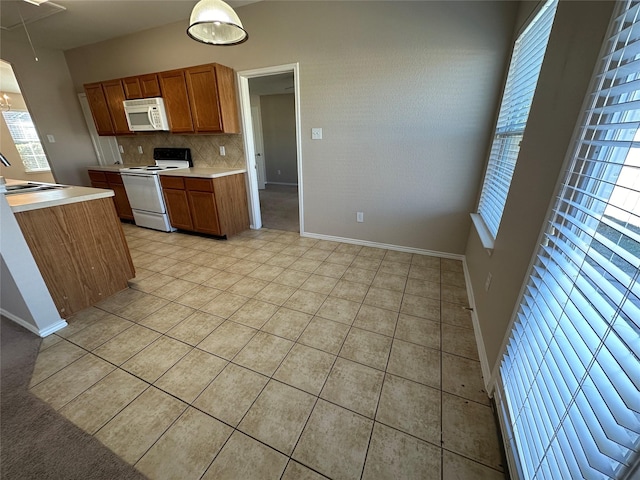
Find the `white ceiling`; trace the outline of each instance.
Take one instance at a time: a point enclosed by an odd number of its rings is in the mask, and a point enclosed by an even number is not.
[[[27,38],[20,15],[24,18],[27,30],[35,46],[65,50],[114,38],[147,29],[179,21],[184,19],[186,32],[188,18],[197,0],[54,0],[62,9],[51,8],[44,5],[37,7],[20,0],[0,0],[0,24],[2,28],[2,38],[8,40],[26,42]],[[235,8],[261,0],[227,0],[228,4]],[[42,18],[44,8],[51,15]]]

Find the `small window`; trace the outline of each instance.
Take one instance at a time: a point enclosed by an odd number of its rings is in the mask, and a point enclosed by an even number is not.
[[[501,220],[529,114],[557,5],[557,0],[548,0],[515,42],[496,127],[478,208],[478,213],[493,239],[496,238]]]
[[[31,118],[28,112],[24,111],[3,111],[2,113],[17,150],[24,165],[25,172],[41,172],[50,171],[50,167]]]

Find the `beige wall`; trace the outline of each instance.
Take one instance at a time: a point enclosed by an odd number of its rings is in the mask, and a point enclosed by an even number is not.
[[[77,92],[84,83],[217,61],[238,71],[300,62],[300,83],[305,230],[309,232],[458,254],[463,254],[470,225],[469,213],[474,207],[497,98],[512,35],[516,2],[268,2],[247,5],[237,10],[250,35],[248,43],[226,49],[197,44],[185,35],[185,21],[71,51],[65,53]],[[310,140],[311,127],[323,127],[324,141]],[[355,211],[365,212],[365,224],[355,222]]]
[[[89,185],[86,166],[98,164],[97,160],[75,90],[62,52],[43,48],[37,48],[38,62],[36,62],[28,44],[16,43],[0,38],[2,49],[0,53],[2,59],[11,63],[32,118],[41,138],[45,139],[48,134],[54,135],[56,143],[43,142],[43,147],[47,155],[55,179],[58,183]]]
[[[498,361],[502,345],[532,257],[537,248],[539,234],[551,201],[566,153],[570,147],[575,125],[580,116],[584,98],[610,17],[614,2],[588,2],[563,2],[559,5],[515,171],[492,257],[483,249],[475,229],[471,229],[466,250],[466,257],[475,299],[475,304],[487,357],[488,366],[493,369]],[[485,293],[484,284],[489,272],[493,275],[489,291]]]
[[[11,136],[10,132],[4,119],[4,116],[0,115],[0,151],[7,159],[11,165],[7,167],[0,165],[0,175],[9,179],[13,179],[42,182],[54,182],[52,172],[26,173],[19,153]],[[13,110],[23,111],[28,110],[21,94],[12,92],[7,94],[10,98],[10,102]],[[5,92],[0,92],[1,95]]]
[[[267,183],[279,183],[298,184],[296,142],[295,113],[295,99],[293,94],[280,94],[278,95],[264,95],[260,97],[261,115]]]

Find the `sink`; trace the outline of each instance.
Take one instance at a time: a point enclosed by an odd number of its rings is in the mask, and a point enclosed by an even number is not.
[[[28,183],[13,185],[7,185],[6,190],[5,195],[10,195],[24,193],[30,193],[42,191],[53,190],[58,190],[68,187],[64,185],[57,185],[28,182]]]

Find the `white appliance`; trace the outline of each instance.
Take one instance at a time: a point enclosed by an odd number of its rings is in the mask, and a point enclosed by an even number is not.
[[[158,97],[144,99],[128,100],[123,101],[125,113],[130,131],[154,131],[169,130],[169,126],[163,99],[164,98]]]
[[[190,148],[154,148],[154,155],[155,165],[124,168],[120,170],[121,175],[133,214],[136,225],[157,230],[168,232],[176,230],[170,224],[158,174],[162,171],[188,168],[192,166]]]

